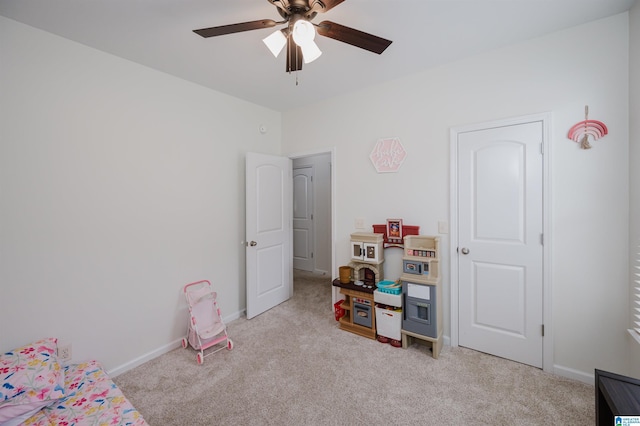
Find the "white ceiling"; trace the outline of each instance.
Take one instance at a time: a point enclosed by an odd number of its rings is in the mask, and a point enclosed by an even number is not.
[[[636,0],[347,0],[325,14],[320,14],[312,21],[317,23],[325,19],[391,40],[392,44],[381,56],[325,37],[317,37],[316,41],[323,54],[317,61],[304,65],[302,72],[289,74],[285,72],[285,54],[275,59],[262,42],[275,29],[264,29],[204,39],[191,30],[260,19],[282,20],[275,7],[266,0],[0,0],[0,15],[58,35],[97,49],[272,109],[283,111],[409,74],[478,53],[626,11]]]

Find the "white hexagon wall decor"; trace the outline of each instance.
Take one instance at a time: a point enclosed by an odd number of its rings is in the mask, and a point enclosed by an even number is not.
[[[378,140],[370,155],[370,158],[375,168],[378,173],[384,173],[397,172],[406,157],[406,151],[398,138],[389,138]]]

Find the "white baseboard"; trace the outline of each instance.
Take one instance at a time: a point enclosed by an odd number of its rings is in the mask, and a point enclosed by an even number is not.
[[[226,316],[223,317],[223,321],[227,324],[245,315],[246,311],[247,310],[240,310],[242,311],[238,311],[230,315]]]
[[[182,337],[176,340],[159,348],[145,354],[111,370],[107,371],[107,374],[113,378],[149,361],[166,353],[181,346]]]
[[[594,374],[590,374],[577,370],[562,366],[554,365],[553,368],[553,373],[559,376],[579,381],[587,384],[594,385],[595,378]]]
[[[594,374],[590,374],[577,370],[562,366],[554,365],[550,373],[563,377],[589,384],[593,385],[595,381],[595,377]],[[444,335],[444,345],[450,345],[450,336]]]
[[[182,336],[180,338],[147,353],[126,363],[107,371],[108,375],[113,378],[149,361],[182,346]],[[243,310],[222,318],[226,325],[227,324],[239,318],[244,315],[245,311]]]

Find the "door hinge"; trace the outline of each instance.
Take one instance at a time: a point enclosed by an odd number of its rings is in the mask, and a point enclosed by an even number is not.
[[[544,327],[544,323],[543,325],[542,323],[541,328],[542,337],[544,337],[545,333]]]
[[[541,141],[540,146],[540,152],[543,156],[544,154],[544,145]]]
[[[541,245],[544,245],[544,235],[542,232],[540,235],[540,241]]]
[[[311,214],[310,217],[311,220],[313,220],[313,214]]]
[[[314,254],[312,251],[311,253],[311,257],[313,260],[314,256]]]

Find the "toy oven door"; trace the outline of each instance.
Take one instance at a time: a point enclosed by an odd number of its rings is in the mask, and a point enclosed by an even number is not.
[[[364,243],[363,257],[363,261],[364,260],[372,262],[379,262],[378,246],[377,244],[369,243]]]
[[[354,260],[363,260],[365,255],[364,244],[363,242],[357,242],[351,241],[351,258]]]
[[[355,302],[353,303],[354,309],[353,322],[360,325],[365,327],[372,328],[372,306],[363,304]]]

